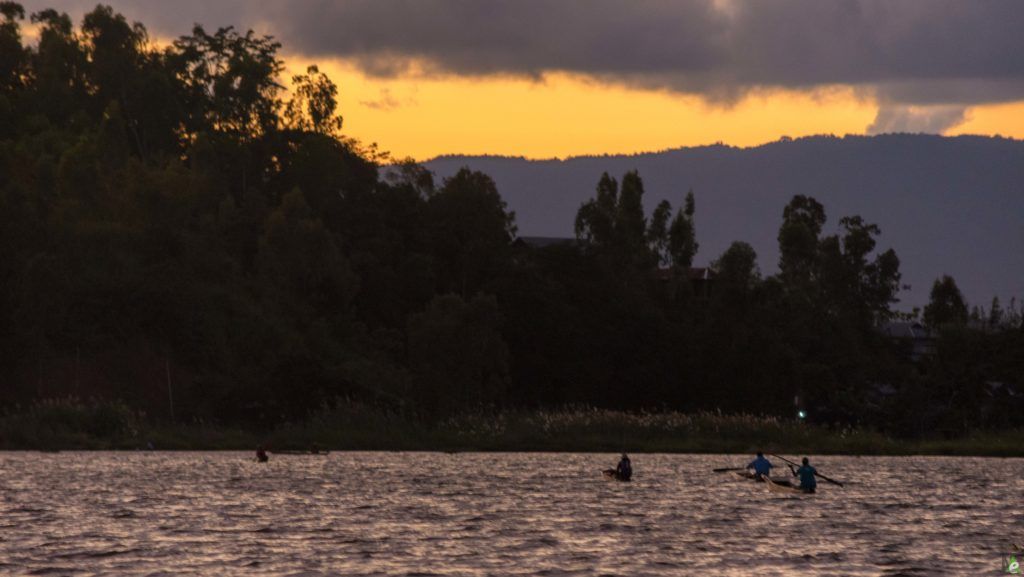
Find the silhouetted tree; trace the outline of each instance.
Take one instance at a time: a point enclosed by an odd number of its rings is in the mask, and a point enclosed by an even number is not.
[[[304,315],[309,319],[314,314],[336,315],[344,313],[357,291],[358,280],[351,270],[347,261],[338,249],[332,236],[313,214],[300,191],[296,189],[284,197],[281,205],[268,216],[260,243],[259,264],[261,273],[266,276],[267,283],[285,292],[281,302],[307,303],[314,308]],[[301,311],[288,311],[294,315]]]
[[[432,416],[449,414],[459,410],[494,407],[502,403],[507,395],[509,365],[508,350],[500,332],[502,317],[496,301],[493,297],[479,295],[467,302],[455,295],[443,295],[435,298],[424,312],[411,317],[409,323],[409,347],[410,365],[416,376],[416,396],[420,407]]]
[[[430,239],[436,261],[442,266],[441,291],[456,292],[466,298],[482,289],[485,279],[497,273],[507,261],[511,242],[515,234],[514,213],[509,211],[500,196],[492,179],[483,173],[462,169],[446,180],[441,188],[427,198],[426,213]]]
[[[307,68],[306,74],[292,76],[293,96],[286,105],[283,114],[287,127],[296,130],[307,131],[340,138],[343,120],[341,116],[336,114],[338,88],[325,74],[320,72],[317,66],[312,65]]]
[[[38,47],[32,54],[32,75],[34,79],[31,89],[34,93],[30,101],[34,108],[56,126],[68,123],[74,114],[83,114],[90,106],[86,77],[87,55],[73,29],[69,15],[51,9],[47,9],[31,15],[31,22],[40,26]]]
[[[20,4],[9,1],[2,1],[0,5],[0,13],[3,17],[0,27],[0,97],[8,98],[24,84],[29,51],[22,46],[20,30],[20,23],[25,17],[25,10]],[[12,105],[8,100],[5,106]]]
[[[189,121],[186,130],[191,136],[202,131],[217,131],[242,139],[253,138],[273,130],[278,123],[277,113],[280,103],[278,97],[281,87],[276,78],[284,67],[276,54],[281,45],[268,36],[259,37],[252,31],[240,34],[231,27],[221,28],[211,35],[197,25],[190,36],[183,36],[174,42],[175,49],[169,56],[169,63],[181,79],[184,100],[189,111]]]
[[[967,304],[954,279],[948,275],[944,275],[935,281],[930,293],[929,304],[924,308],[923,319],[928,326],[939,328],[950,326],[961,326],[966,324],[968,316]]]
[[[699,248],[696,238],[694,219],[695,209],[695,202],[693,192],[689,191],[686,197],[684,209],[678,212],[672,222],[669,232],[669,251],[673,265],[685,273],[692,265],[693,259]]]
[[[814,279],[819,253],[819,237],[826,219],[824,207],[813,198],[797,194],[783,210],[783,221],[778,237],[780,252],[779,270],[784,284],[794,290],[806,289]]]
[[[586,405],[623,409],[725,410],[789,415],[797,393],[815,421],[867,424],[902,434],[986,426],[1020,426],[1024,409],[1009,391],[1023,388],[1024,332],[1015,299],[1004,312],[995,299],[986,322],[1000,331],[965,326],[967,306],[951,278],[938,281],[924,318],[941,329],[934,353],[912,361],[875,328],[890,316],[899,284],[899,260],[893,251],[876,251],[880,228],[855,215],[840,219],[837,234],[824,235],[825,208],[813,198],[798,195],[785,207],[779,234],[780,274],[761,279],[752,247],[735,242],[714,263],[709,289],[696,298],[685,280],[697,252],[693,192],[678,210],[663,201],[646,218],[640,174],[601,175],[593,198],[582,204],[574,222],[578,242],[539,248],[514,240],[515,220],[490,177],[465,168],[438,185],[429,170],[409,160],[381,168],[381,156],[342,135],[336,85],[313,66],[295,77],[292,97],[283,103],[276,41],[225,27],[210,35],[199,26],[170,46],[154,46],[143,27],[102,4],[86,14],[77,30],[67,14],[45,9],[30,16],[39,42],[26,44],[20,33],[26,11],[17,3],[0,1],[0,375],[0,411],[54,395],[121,400],[155,419],[169,419],[165,375],[173,373],[176,421],[215,420],[264,429],[349,397],[431,417],[484,408]],[[872,391],[877,383],[891,384],[898,392],[880,403]]]
[[[618,213],[618,182],[606,173],[603,173],[598,183],[595,198],[583,203],[577,213],[575,224],[576,238],[596,247],[610,247],[619,244],[617,227]]]
[[[760,274],[756,263],[757,255],[752,246],[747,243],[738,241],[732,243],[728,249],[713,263],[713,267],[716,272],[716,282],[724,286],[734,288],[745,291],[753,288],[760,278]]]
[[[658,266],[664,266],[672,264],[671,254],[669,251],[670,242],[669,231],[669,220],[672,216],[672,208],[670,203],[666,200],[662,200],[655,209],[653,213],[649,224],[647,236],[649,245],[656,256]]]

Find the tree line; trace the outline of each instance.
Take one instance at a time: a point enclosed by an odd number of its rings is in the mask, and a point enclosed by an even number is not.
[[[419,419],[437,419],[468,410],[584,405],[631,410],[664,408],[791,415],[802,409],[815,422],[871,425],[902,434],[1022,424],[1021,402],[1013,391],[1024,392],[1024,331],[1014,305],[1006,312],[996,303],[980,329],[951,279],[939,279],[924,318],[937,334],[931,354],[916,359],[878,327],[901,316],[893,309],[900,286],[899,257],[875,247],[880,228],[855,215],[839,218],[837,234],[825,234],[826,209],[812,197],[796,196],[781,210],[779,273],[763,276],[753,247],[738,241],[714,260],[706,279],[692,279],[698,212],[692,191],[677,210],[664,201],[647,216],[641,174],[600,175],[593,198],[577,211],[574,241],[539,248],[517,239],[515,219],[488,175],[465,169],[442,181],[412,161],[397,161],[344,134],[336,85],[314,66],[281,85],[284,68],[275,39],[225,27],[210,33],[200,26],[162,48],[150,40],[145,27],[100,4],[75,27],[68,15],[49,9],[28,15],[20,4],[0,1],[0,393],[6,408],[64,396],[120,399],[156,419],[264,426],[302,418],[330,404],[356,398]],[[26,23],[35,24],[39,41],[29,44],[22,35]]]

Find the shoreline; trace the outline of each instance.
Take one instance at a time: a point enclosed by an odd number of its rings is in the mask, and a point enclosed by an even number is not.
[[[1024,457],[1024,429],[969,431],[958,437],[900,438],[874,430],[824,427],[790,419],[739,414],[660,412],[629,412],[589,408],[469,413],[428,421],[359,404],[349,404],[323,410],[302,421],[282,424],[262,430],[208,423],[172,424],[153,422],[121,405],[62,402],[39,405],[18,413],[0,414],[0,451],[233,451],[253,451],[262,444],[270,451],[363,451],[459,453],[482,452],[727,454],[752,454],[762,449],[765,453],[858,456],[937,456]]]
[[[332,453],[411,453],[455,455],[460,454],[508,454],[512,453],[533,454],[585,454],[616,455],[620,452],[616,450],[571,450],[483,449],[450,450],[434,449],[324,449],[321,454],[278,453],[267,451],[273,457],[308,457],[327,456]],[[0,454],[22,454],[27,453],[50,454],[75,453],[175,453],[250,453],[253,449],[231,448],[74,448],[56,449],[11,448],[0,448]],[[904,453],[900,452],[886,453],[841,453],[781,451],[791,456],[868,458],[877,457],[910,457],[1008,459],[1024,459],[1024,454],[936,452],[932,453]],[[752,452],[718,451],[648,451],[639,449],[627,451],[631,455],[732,455],[749,457]]]
[[[578,439],[552,438],[543,443],[525,443],[495,439],[475,442],[469,439],[459,443],[433,443],[425,439],[415,443],[397,442],[334,443],[327,439],[307,438],[301,442],[294,439],[277,438],[272,433],[266,441],[260,435],[204,428],[181,435],[169,434],[165,431],[151,436],[152,442],[144,437],[122,438],[82,437],[49,440],[43,443],[12,443],[0,438],[0,452],[29,452],[44,453],[77,452],[249,452],[263,444],[272,456],[278,451],[278,456],[318,456],[310,450],[315,446],[319,452],[402,452],[425,453],[577,453],[616,454],[624,451],[633,454],[723,454],[750,455],[761,449],[766,453],[852,457],[905,456],[1024,458],[1024,431],[978,432],[964,438],[947,440],[932,439],[916,440],[887,439],[884,443],[866,447],[861,439],[846,443],[832,439],[820,444],[778,444],[764,437],[762,442],[753,439],[746,441],[701,438],[649,439],[645,442],[630,443],[582,442]]]

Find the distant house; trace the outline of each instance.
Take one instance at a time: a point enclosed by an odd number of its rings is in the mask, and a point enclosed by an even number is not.
[[[716,274],[713,269],[705,267],[690,267],[687,271],[687,277],[693,289],[694,294],[699,297],[706,298],[709,296]],[[677,273],[675,267],[659,267],[654,273],[655,279],[666,283],[676,278]]]
[[[935,345],[935,337],[929,329],[919,322],[913,321],[893,321],[884,324],[879,328],[880,332],[901,346],[912,361],[918,361],[934,353]]]
[[[713,269],[705,267],[690,267],[688,270],[688,277],[694,290],[694,294],[701,298],[708,298],[712,289],[716,274]]]

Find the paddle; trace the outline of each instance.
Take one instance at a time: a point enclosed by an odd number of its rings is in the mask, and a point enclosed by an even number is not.
[[[832,479],[826,476],[816,472],[815,476],[833,484],[844,487],[843,483]],[[795,466],[801,466],[796,463],[778,455],[774,454],[770,454],[770,456],[775,457],[785,462],[790,465]]]
[[[746,470],[746,467],[730,467],[726,468],[717,468],[713,469],[713,472],[719,473],[723,472],[736,471],[741,471]]]

